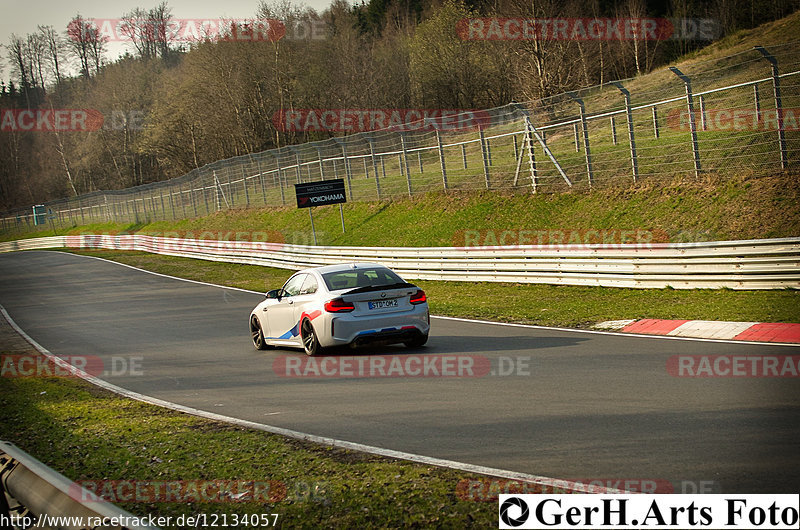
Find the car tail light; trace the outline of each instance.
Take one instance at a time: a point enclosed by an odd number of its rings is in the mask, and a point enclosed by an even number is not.
[[[328,312],[334,313],[345,312],[352,312],[355,308],[354,304],[347,302],[340,298],[336,298],[329,301],[324,304],[324,309]]]
[[[424,291],[420,289],[413,294],[412,294],[410,299],[410,303],[415,305],[423,303],[427,301],[426,295]]]

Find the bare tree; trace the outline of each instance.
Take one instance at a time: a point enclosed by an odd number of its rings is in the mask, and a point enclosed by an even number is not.
[[[168,58],[171,47],[172,38],[168,29],[169,23],[172,18],[171,11],[166,2],[162,1],[159,5],[147,11],[138,7],[122,16],[123,21],[121,32],[129,38],[133,44],[137,54],[141,57],[147,59],[159,56],[164,60]]]
[[[81,15],[75,15],[68,25],[67,32],[70,50],[80,63],[80,74],[88,80],[94,71],[94,75],[99,72],[105,47],[106,38],[101,35],[98,28],[92,23],[83,18]]]
[[[38,30],[39,34],[46,48],[47,58],[57,86],[60,86],[62,81],[61,67],[64,61],[63,58],[65,47],[62,37],[56,32],[52,26],[43,26],[39,25]]]

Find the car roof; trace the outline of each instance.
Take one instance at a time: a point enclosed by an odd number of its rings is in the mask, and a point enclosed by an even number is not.
[[[319,267],[306,269],[300,272],[316,272],[320,274],[325,274],[335,272],[339,272],[351,270],[379,268],[389,268],[377,263],[361,262],[350,263],[346,263],[330,265]]]

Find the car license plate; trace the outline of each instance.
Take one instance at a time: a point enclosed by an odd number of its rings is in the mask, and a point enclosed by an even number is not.
[[[398,307],[398,303],[397,299],[392,299],[388,300],[369,301],[368,306],[370,310],[380,309],[392,307]]]

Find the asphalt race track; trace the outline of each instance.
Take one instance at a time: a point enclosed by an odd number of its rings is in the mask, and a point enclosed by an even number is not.
[[[315,378],[278,376],[272,362],[282,356],[306,358],[299,350],[256,351],[251,345],[247,323],[249,311],[262,299],[261,295],[176,280],[89,258],[58,252],[20,252],[0,255],[0,302],[20,327],[53,354],[140,358],[141,373],[104,377],[108,382],[143,394],[211,412],[323,436],[456,461],[564,479],[639,479],[714,484],[714,492],[795,493],[800,489],[800,378],[679,378],[667,373],[666,360],[672,355],[800,355],[798,347],[743,344],[586,333],[433,319],[429,346],[414,351],[392,346],[361,350],[360,354],[412,353],[423,357],[462,354],[488,357],[496,371],[515,360],[519,375],[472,377]],[[353,356],[349,350],[334,355]]]

